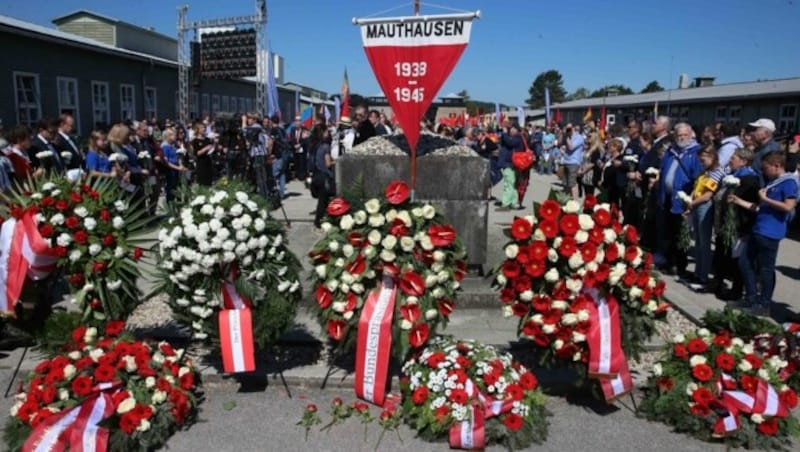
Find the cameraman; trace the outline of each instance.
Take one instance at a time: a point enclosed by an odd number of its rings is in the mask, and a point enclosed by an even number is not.
[[[267,170],[267,163],[269,139],[267,133],[261,125],[257,113],[251,112],[242,116],[242,134],[247,144],[255,181],[256,189],[259,194],[267,200],[270,188],[268,183]]]

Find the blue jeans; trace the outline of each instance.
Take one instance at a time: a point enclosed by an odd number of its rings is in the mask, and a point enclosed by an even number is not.
[[[780,240],[766,237],[753,232],[746,242],[739,260],[739,266],[742,274],[745,290],[745,298],[748,302],[766,307],[770,307],[775,286],[775,267]],[[761,283],[761,292],[759,297],[758,290],[758,283]]]
[[[712,253],[711,249],[712,239],[712,229],[714,217],[713,208],[713,202],[709,201],[696,207],[692,213],[692,226],[695,233],[695,247],[694,251],[695,265],[695,275],[701,284],[707,284],[712,262]]]
[[[283,158],[275,159],[272,165],[272,173],[278,185],[278,190],[282,199],[285,195],[286,183],[286,162]]]

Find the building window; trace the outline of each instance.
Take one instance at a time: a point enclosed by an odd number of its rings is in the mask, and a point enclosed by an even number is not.
[[[741,125],[741,106],[731,106],[729,109],[728,120],[738,125]]]
[[[211,104],[212,102],[211,111],[212,115],[216,115],[220,110],[220,96],[218,95],[212,95],[211,100],[212,98]]]
[[[229,112],[230,103],[229,102],[229,97],[227,96],[222,96],[221,99],[221,111],[224,112]]]
[[[13,73],[14,78],[15,100],[17,123],[32,126],[41,119],[41,106],[38,74],[18,72]]]
[[[99,124],[103,124],[107,125],[110,121],[109,96],[109,86],[107,82],[91,81],[92,95],[93,123],[93,127],[97,127]]]
[[[135,108],[135,88],[133,85],[125,84],[120,84],[120,119],[124,121],[127,120],[135,120],[136,115]]]
[[[78,86],[77,79],[71,78],[57,77],[58,114],[69,114],[74,118],[76,130],[80,130],[79,122],[78,91]]]
[[[193,91],[190,95],[190,115],[192,119],[198,119],[199,115],[199,105],[198,94]]]
[[[203,116],[208,115],[210,112],[210,104],[209,95],[207,94],[202,94],[201,99],[201,111]]]
[[[149,120],[152,118],[157,118],[157,91],[155,87],[144,87],[144,108],[145,118],[143,119]]]
[[[797,104],[785,104],[779,106],[779,112],[778,131],[783,132],[788,132],[795,131],[797,122],[796,123],[798,106]]]
[[[728,107],[726,106],[719,106],[716,108],[715,121],[720,122],[724,122],[728,120]]]

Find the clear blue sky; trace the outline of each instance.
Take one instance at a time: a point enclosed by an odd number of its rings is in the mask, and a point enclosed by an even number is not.
[[[531,82],[538,73],[553,68],[561,71],[568,93],[581,85],[591,90],[607,84],[623,83],[638,92],[651,80],[658,80],[664,87],[676,87],[678,74],[717,76],[717,83],[800,76],[800,0],[609,0],[605,1],[571,0],[437,0],[433,3],[466,10],[482,10],[482,18],[475,23],[469,47],[439,95],[467,89],[472,98],[518,105],[525,101]],[[410,0],[268,0],[269,18],[268,30],[273,50],[285,56],[287,80],[338,93],[345,65],[349,71],[351,92],[372,96],[380,91],[366,59],[357,27],[350,22],[353,16],[364,17],[396,6],[409,5],[390,15],[413,13]],[[253,14],[255,0],[131,0],[0,0],[0,14],[49,26],[52,18],[80,9],[88,9],[175,36],[177,5],[189,3],[189,20],[195,20]],[[422,13],[447,12],[423,4]]]

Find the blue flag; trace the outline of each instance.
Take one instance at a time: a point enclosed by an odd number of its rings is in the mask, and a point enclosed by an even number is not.
[[[273,63],[273,54],[270,46],[267,57],[268,57],[267,91],[268,103],[268,111],[270,116],[275,115],[281,116],[277,88],[275,81]]]
[[[334,117],[337,122],[341,117],[341,101],[339,97],[338,96],[334,98]]]
[[[547,86],[545,89],[545,103],[546,123],[549,127],[550,121],[550,96],[549,89]]]

